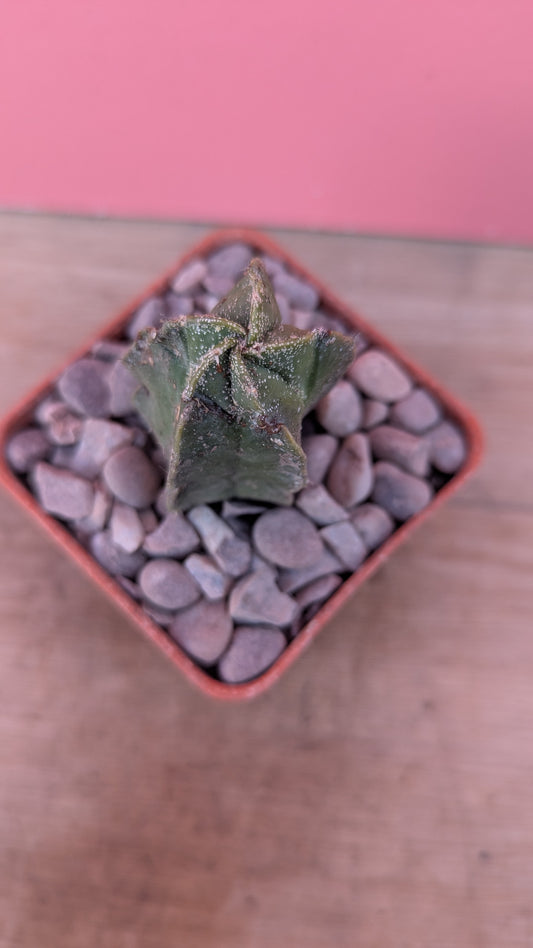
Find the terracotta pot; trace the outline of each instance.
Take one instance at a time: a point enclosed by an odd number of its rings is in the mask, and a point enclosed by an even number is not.
[[[472,414],[423,370],[399,350],[270,239],[259,233],[241,229],[218,231],[197,244],[166,273],[118,314],[98,335],[87,343],[14,408],[0,424],[0,482],[25,509],[36,518],[41,527],[54,539],[154,644],[197,686],[212,697],[227,700],[241,700],[257,696],[275,683],[348,599],[408,537],[411,533],[459,487],[478,465],[482,452],[482,438],[479,426]],[[467,444],[467,458],[461,469],[439,490],[426,508],[399,527],[327,601],[268,670],[252,681],[235,685],[230,685],[214,679],[195,664],[167,634],[147,616],[143,610],[93,558],[61,523],[43,511],[35,498],[9,467],[5,459],[6,444],[12,434],[28,423],[37,404],[49,393],[61,371],[70,363],[88,352],[98,339],[118,336],[134,310],[148,297],[160,291],[180,267],[193,257],[206,254],[236,240],[244,241],[260,252],[264,251],[283,260],[291,270],[303,277],[318,290],[324,306],[389,354],[409,371],[414,380],[434,394],[446,412],[462,428]]]

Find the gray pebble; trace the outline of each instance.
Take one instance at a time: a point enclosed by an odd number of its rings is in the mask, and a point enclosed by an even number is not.
[[[187,516],[200,535],[206,548],[221,570],[231,576],[236,577],[243,575],[249,568],[252,552],[249,543],[236,535],[226,522],[221,518],[206,504],[190,509]]]
[[[209,273],[203,280],[203,285],[208,293],[218,298],[226,296],[233,287],[235,282],[233,278],[231,277]]]
[[[247,244],[236,242],[214,251],[209,257],[208,262],[208,269],[211,275],[230,277],[234,283],[249,264],[253,255],[251,248]]]
[[[308,311],[295,308],[292,308],[290,312],[289,323],[299,329],[306,331],[312,327],[313,323],[312,314]]]
[[[262,570],[258,570],[240,579],[232,589],[229,599],[229,609],[234,620],[238,622],[251,623],[269,623],[280,626],[289,626],[297,615],[298,609],[297,605],[291,597],[279,589],[270,573]]]
[[[80,437],[83,426],[83,421],[80,416],[69,410],[67,406],[62,403],[58,403],[57,407],[51,411],[47,425],[47,434],[50,441],[55,445],[70,446],[77,443]]]
[[[318,531],[308,518],[293,508],[275,508],[264,513],[256,521],[253,528],[253,538],[255,547],[259,553],[269,561],[283,567],[290,568],[310,566],[319,559],[323,548]]]
[[[199,548],[200,544],[198,535],[181,511],[173,511],[165,516],[161,523],[146,537],[143,549],[152,556],[176,557],[181,558],[191,553]]]
[[[133,397],[135,393],[139,388],[139,382],[134,376],[128,367],[118,360],[113,366],[109,375],[108,381],[110,390],[110,415],[117,417],[122,417],[131,414],[134,410]]]
[[[381,461],[376,464],[374,469],[375,479],[372,500],[383,508],[396,520],[403,521],[418,513],[428,505],[433,495],[432,489],[428,482],[407,473],[389,462]]]
[[[361,397],[347,379],[341,379],[333,387],[318,403],[315,410],[320,424],[332,435],[339,437],[344,437],[355,431],[360,425],[362,417]]]
[[[49,513],[66,520],[75,520],[89,515],[93,509],[94,493],[93,485],[86,480],[68,471],[56,468],[41,460],[36,466],[33,472],[33,484],[41,506]]]
[[[223,501],[222,514],[223,518],[237,518],[243,516],[256,515],[265,511],[265,506],[251,502],[232,500],[232,501]]]
[[[53,419],[57,411],[65,408],[64,402],[56,396],[48,396],[40,402],[39,402],[34,411],[34,419],[41,426],[46,427]]]
[[[133,435],[132,429],[121,424],[102,419],[91,419],[85,420],[79,441],[67,465],[74,471],[88,478],[92,478],[99,474],[107,460],[116,449],[131,442]]]
[[[297,592],[295,598],[301,610],[303,610],[309,606],[318,603],[322,603],[326,600],[338,589],[342,582],[341,577],[335,574],[328,574],[312,582],[305,586]]]
[[[158,493],[157,498],[155,502],[155,508],[158,514],[162,517],[166,516],[169,511],[168,510],[166,494],[166,489],[164,486]]]
[[[172,291],[165,296],[165,314],[164,321],[186,315],[190,315],[194,313],[194,301],[192,296],[175,295]]]
[[[362,420],[362,429],[369,430],[384,422],[388,414],[388,406],[384,403],[374,399],[365,399],[363,403]]]
[[[175,611],[169,611],[162,609],[160,609],[148,603],[143,603],[143,608],[146,614],[158,625],[166,629],[170,628],[175,616]]]
[[[92,347],[91,352],[95,357],[107,362],[115,362],[123,357],[130,347],[128,343],[122,342],[115,339],[100,339]]]
[[[196,288],[203,280],[207,272],[207,265],[204,260],[198,259],[193,259],[184,265],[178,273],[172,282],[172,290],[178,295],[185,294]]]
[[[278,292],[275,295],[277,304],[280,312],[281,318],[283,324],[287,325],[291,323],[291,319],[292,311],[289,302],[285,296],[282,293]]]
[[[130,578],[136,575],[145,562],[145,558],[141,552],[127,553],[113,543],[110,533],[106,530],[92,535],[89,542],[90,551],[96,560],[112,575],[122,575]]]
[[[307,463],[307,471],[308,481],[312,484],[320,484],[324,479],[332,461],[338,449],[339,443],[337,439],[331,435],[327,434],[316,434],[307,436],[302,439],[302,447],[306,455]]]
[[[372,551],[381,545],[394,530],[394,523],[392,519],[385,509],[373,503],[367,503],[356,507],[351,516],[351,521],[362,538],[365,545],[368,551]]]
[[[218,302],[218,298],[212,294],[202,293],[195,296],[195,309],[198,314],[210,314]]]
[[[438,423],[442,414],[440,407],[434,398],[425,390],[418,388],[411,392],[408,396],[395,404],[392,408],[390,418],[392,423],[397,424],[415,434],[422,434]]]
[[[182,611],[175,616],[169,629],[170,635],[190,656],[202,665],[209,666],[217,662],[229,644],[233,630],[233,623],[224,603],[201,601]]]
[[[371,431],[369,437],[372,453],[376,459],[390,461],[412,474],[419,477],[425,477],[429,469],[429,445],[424,439],[411,433],[389,425],[381,425]]]
[[[143,542],[145,534],[139,515],[135,509],[130,506],[115,501],[112,512],[110,522],[110,532],[113,543],[121,549],[128,553],[132,553],[139,549]]]
[[[348,519],[348,513],[345,508],[338,504],[324,486],[320,484],[318,485],[312,485],[303,489],[298,495],[296,499],[296,505],[303,513],[317,524],[321,526]]]
[[[323,549],[320,559],[310,567],[291,569],[284,569],[280,571],[278,585],[283,592],[292,593],[322,576],[333,572],[344,571],[343,565],[337,557],[332,554],[329,550]]]
[[[164,300],[160,297],[150,297],[142,303],[131,319],[126,330],[126,334],[130,340],[134,340],[140,331],[151,327],[158,328],[160,325],[165,315],[165,305]]]
[[[39,461],[43,460],[48,454],[50,450],[50,444],[43,431],[37,428],[31,427],[15,433],[9,440],[6,451],[7,458],[12,468],[19,473],[26,473]]]
[[[127,445],[117,449],[106,462],[103,469],[104,480],[111,491],[120,501],[141,509],[148,506],[156,499],[160,483],[160,474],[140,448],[132,445]]]
[[[412,383],[406,372],[386,353],[374,348],[363,352],[352,364],[347,373],[351,379],[364,394],[371,398],[386,402],[395,402],[406,397],[411,389]]]
[[[368,497],[372,489],[373,475],[368,437],[360,433],[354,433],[345,439],[331,465],[326,481],[328,489],[336,501],[347,508],[360,503]]]
[[[431,463],[440,471],[447,474],[455,473],[465,461],[467,452],[465,440],[458,427],[450,422],[444,421],[427,435],[427,439],[429,446]]]
[[[77,520],[76,525],[77,530],[84,534],[92,534],[103,530],[108,521],[112,505],[112,499],[108,492],[99,485],[95,487],[93,506],[91,511],[87,516]]]
[[[139,512],[140,519],[144,530],[146,534],[153,533],[159,524],[159,519],[151,507],[148,508],[144,509]]]
[[[109,368],[107,364],[97,359],[83,358],[72,364],[63,372],[58,381],[57,386],[60,395],[70,408],[82,415],[94,417],[101,417],[107,415],[109,411],[110,392],[108,382]]]
[[[228,649],[219,662],[218,669],[221,680],[233,684],[241,683],[255,678],[265,671],[273,664],[283,651],[286,645],[286,640],[281,630],[267,626],[243,626],[236,628],[231,642]]]
[[[176,610],[184,608],[190,605],[200,597],[200,589],[189,573],[181,564],[169,559],[155,559],[148,562],[142,569],[138,577],[138,581],[144,596],[154,605],[160,608],[168,610]]]
[[[185,568],[189,571],[201,589],[204,595],[208,600],[215,601],[224,598],[229,590],[232,580],[218,568],[212,559],[206,555],[193,553],[185,559],[184,564]]]
[[[322,538],[335,555],[342,562],[346,569],[356,570],[366,558],[367,550],[360,535],[351,523],[337,523],[325,527],[320,531]]]
[[[129,596],[138,602],[142,597],[142,593],[137,583],[125,576],[119,576],[116,577],[116,581]]]
[[[261,259],[269,276],[272,277],[279,273],[286,272],[285,264],[277,258],[275,258],[266,253],[261,255]]]
[[[319,295],[316,288],[303,279],[285,271],[281,271],[273,276],[273,283],[276,294],[281,292],[293,307],[304,310],[315,310],[319,301]]]

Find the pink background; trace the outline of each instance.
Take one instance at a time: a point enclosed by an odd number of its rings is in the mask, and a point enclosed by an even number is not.
[[[0,206],[303,226],[375,232],[526,242],[533,242],[533,0],[298,0],[149,0],[20,0],[4,3],[0,41]]]

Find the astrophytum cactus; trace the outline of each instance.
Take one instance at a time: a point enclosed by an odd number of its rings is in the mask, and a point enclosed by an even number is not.
[[[327,392],[348,366],[354,355],[354,340],[324,328],[305,331],[283,325],[270,280],[260,259],[252,261],[241,280],[209,315],[191,315],[168,320],[158,329],[143,329],[123,360],[141,383],[135,397],[136,406],[157,439],[167,460],[167,505],[170,510],[232,498],[245,498],[287,505],[306,482],[306,458],[301,446],[301,424],[303,416]]]

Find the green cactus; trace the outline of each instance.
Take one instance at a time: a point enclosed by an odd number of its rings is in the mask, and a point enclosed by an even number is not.
[[[255,258],[233,290],[207,315],[184,316],[164,322],[159,330],[142,330],[123,360],[142,384],[135,395],[136,407],[151,428],[168,461],[167,502],[169,509],[186,509],[194,505],[238,497],[287,505],[306,482],[306,460],[301,445],[301,423],[304,415],[338,379],[354,357],[354,342],[341,334],[320,328],[309,332],[283,325],[270,280],[261,261]]]

